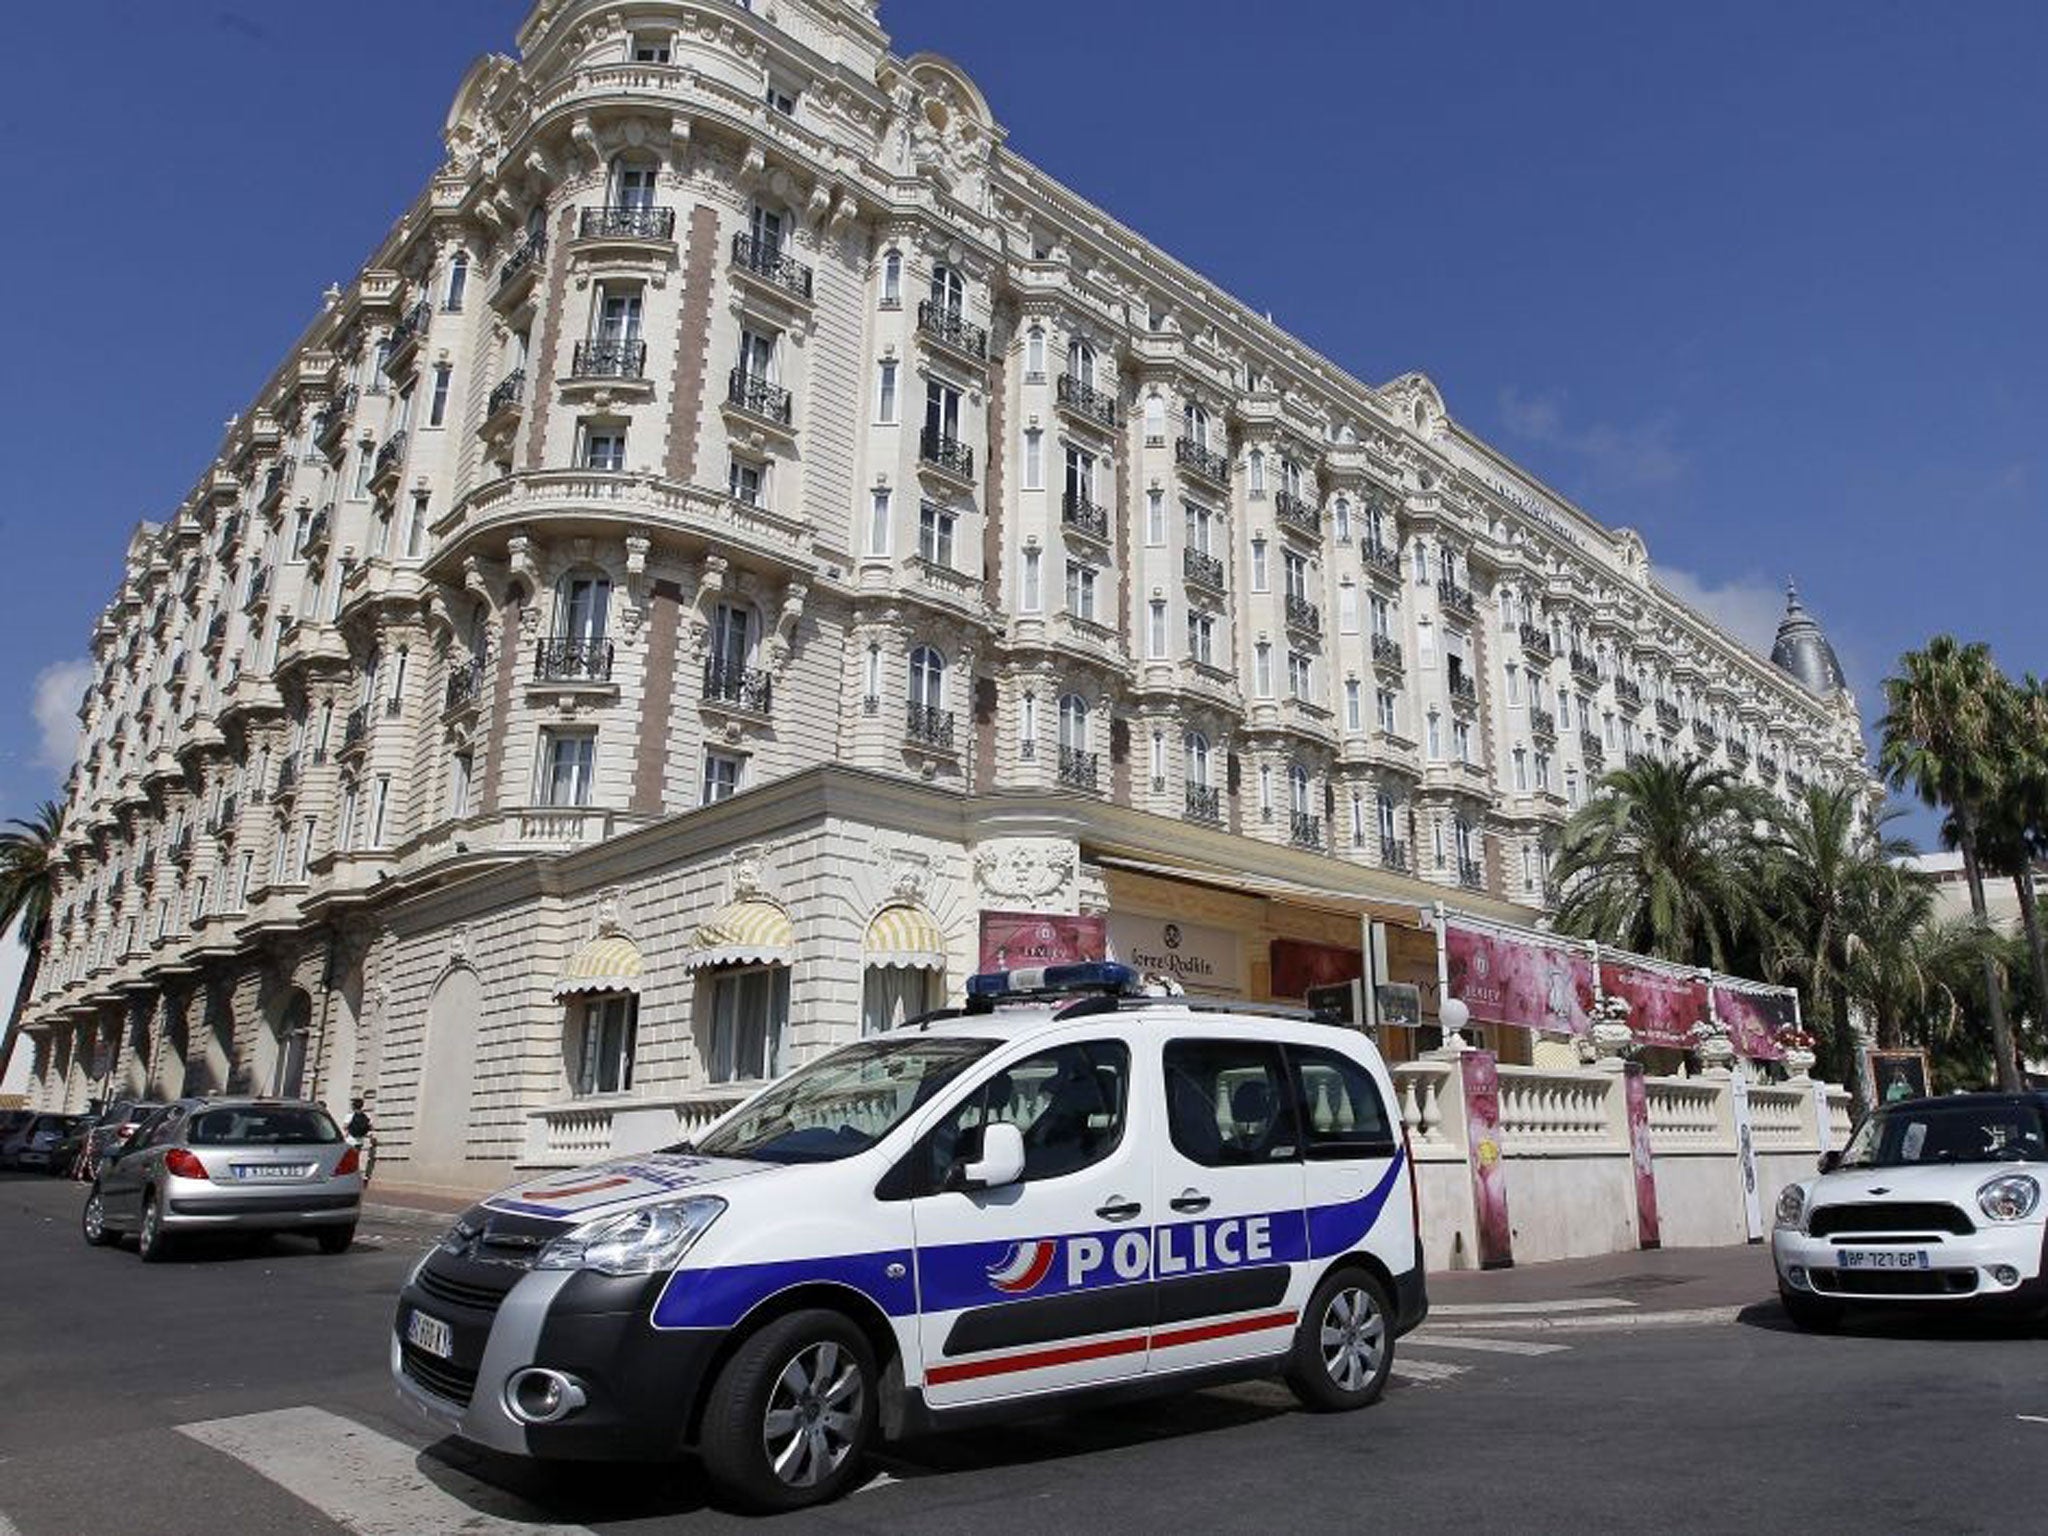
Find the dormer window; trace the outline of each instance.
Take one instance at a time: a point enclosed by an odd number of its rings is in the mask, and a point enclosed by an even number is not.
[[[766,105],[773,111],[788,117],[795,117],[800,93],[795,86],[770,76],[765,85],[763,98]]]
[[[667,64],[671,62],[671,40],[666,34],[644,33],[633,34],[631,54],[634,63]]]

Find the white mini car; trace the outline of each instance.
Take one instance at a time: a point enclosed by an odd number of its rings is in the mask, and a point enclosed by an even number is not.
[[[2048,1265],[2044,1265],[2044,1182],[2048,1182],[2048,1095],[2000,1093],[1917,1099],[1882,1106],[1865,1119],[1843,1152],[1822,1157],[1819,1177],[1786,1187],[1779,1198],[1772,1244],[1781,1297],[1793,1322],[1808,1329],[1833,1328],[1847,1305],[1958,1307],[2037,1315],[2048,1309]]]
[[[535,1457],[653,1459],[693,1449],[721,1489],[753,1507],[793,1509],[843,1492],[876,1440],[993,1417],[1047,1413],[1079,1398],[1185,1389],[1244,1376],[1279,1375],[1314,1409],[1360,1408],[1380,1395],[1398,1337],[1427,1312],[1412,1180],[1391,1080],[1371,1041],[1303,1010],[1134,994],[1134,973],[1100,963],[973,978],[969,1005],[827,1053],[723,1117],[698,1143],[533,1180],[473,1207],[413,1273],[397,1306],[390,1361],[400,1395],[448,1430],[499,1451]]]

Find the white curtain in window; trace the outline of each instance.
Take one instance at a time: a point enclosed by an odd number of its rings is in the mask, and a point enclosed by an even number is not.
[[[864,1036],[886,1033],[934,1007],[939,973],[933,970],[898,966],[868,966],[864,972],[862,1031]]]

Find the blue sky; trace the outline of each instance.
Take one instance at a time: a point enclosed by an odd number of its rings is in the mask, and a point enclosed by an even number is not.
[[[2039,285],[2048,232],[2038,153],[2048,138],[2048,8],[2037,4],[1403,4],[883,0],[898,50],[948,53],[977,79],[1021,152],[1365,379],[1428,371],[1460,418],[1610,523],[1637,526],[1668,581],[1751,640],[1767,642],[1790,574],[1830,632],[1871,718],[1877,682],[1901,649],[1942,628],[1989,641],[2008,670],[2048,671],[2040,586],[2048,561],[2048,308]],[[9,556],[0,569],[0,815],[22,814],[59,782],[92,618],[112,591],[127,530],[172,505],[208,461],[220,432],[313,313],[324,284],[346,279],[439,160],[438,134],[453,87],[475,53],[509,47],[521,0],[272,5],[76,0],[14,14],[0,73],[0,139],[15,183],[13,237],[0,244],[13,364],[0,375],[1,526]]]

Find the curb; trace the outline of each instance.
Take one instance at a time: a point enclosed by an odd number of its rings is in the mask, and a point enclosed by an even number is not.
[[[1482,1320],[1478,1318],[1440,1321],[1433,1312],[1427,1325],[1435,1331],[1446,1333],[1509,1330],[1598,1330],[1713,1325],[1733,1322],[1754,1302],[1735,1305],[1654,1312],[1632,1312],[1611,1314],[1551,1316],[1526,1315]]]

